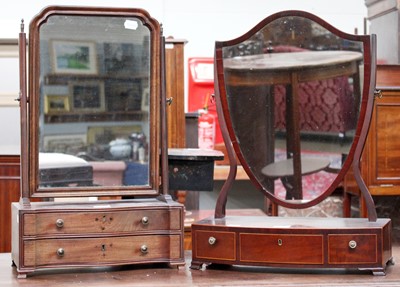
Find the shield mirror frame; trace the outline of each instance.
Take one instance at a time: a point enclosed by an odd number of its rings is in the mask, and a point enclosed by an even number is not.
[[[322,19],[308,12],[291,10],[279,12],[267,17],[246,33],[238,38],[226,41],[217,41],[215,44],[215,78],[215,92],[218,115],[223,136],[230,162],[230,172],[227,180],[222,188],[217,201],[215,217],[223,217],[225,214],[225,207],[228,193],[235,177],[238,163],[242,165],[255,187],[274,203],[281,206],[297,209],[310,207],[319,203],[333,193],[343,179],[348,170],[353,166],[354,175],[360,188],[370,207],[372,217],[374,217],[372,198],[361,178],[358,166],[370,123],[374,92],[375,92],[376,48],[376,39],[375,35],[353,35],[345,33],[337,29]],[[260,182],[252,170],[241,150],[240,142],[237,137],[235,129],[231,117],[228,96],[227,77],[224,62],[226,59],[226,48],[236,46],[252,38],[267,25],[284,17],[299,17],[316,23],[334,35],[343,39],[361,43],[363,50],[363,64],[364,68],[361,86],[363,87],[360,102],[359,116],[355,129],[353,142],[351,145],[346,158],[332,183],[316,197],[308,201],[294,202],[290,200],[282,200],[267,190]]]

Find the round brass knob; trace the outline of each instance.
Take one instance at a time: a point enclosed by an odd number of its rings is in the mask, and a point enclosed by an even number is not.
[[[63,248],[59,248],[56,253],[58,253],[56,254],[60,257],[63,257],[65,253],[65,252]]]
[[[148,253],[148,249],[147,245],[142,245],[140,249],[141,253],[143,254],[147,254]]]
[[[64,220],[62,219],[57,219],[56,221],[56,225],[58,228],[62,228],[64,225]]]
[[[209,237],[208,242],[210,245],[214,245],[216,243],[217,239],[214,237]]]
[[[355,249],[357,246],[357,242],[353,240],[349,241],[349,246],[351,249]]]
[[[148,225],[149,223],[149,218],[146,216],[144,216],[141,221],[143,225]]]

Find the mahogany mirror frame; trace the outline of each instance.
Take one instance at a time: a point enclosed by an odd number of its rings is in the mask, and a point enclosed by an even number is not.
[[[228,193],[236,176],[238,162],[241,164],[252,182],[259,191],[275,204],[285,207],[295,209],[307,208],[316,205],[332,194],[342,180],[352,165],[356,181],[366,201],[369,221],[376,221],[377,217],[374,202],[360,174],[359,163],[367,135],[371,119],[373,103],[375,91],[376,59],[376,35],[353,35],[342,32],[322,19],[310,13],[303,11],[289,10],[276,13],[267,17],[242,36],[228,41],[215,41],[214,70],[215,94],[218,116],[222,133],[230,163],[230,170],[227,179],[222,188],[218,198],[215,210],[215,218],[221,218],[225,217],[225,211]],[[363,87],[361,98],[361,105],[353,142],[346,159],[332,184],[317,197],[307,202],[293,203],[288,200],[283,200],[275,196],[264,188],[258,181],[251,170],[247,162],[240,151],[240,145],[236,139],[234,130],[229,111],[224,73],[224,66],[223,62],[224,58],[223,51],[224,47],[235,45],[249,39],[268,24],[282,17],[287,17],[289,16],[296,16],[305,18],[315,22],[328,30],[337,36],[348,40],[362,42],[364,55],[364,72]]]
[[[163,39],[160,24],[144,10],[136,8],[112,8],[61,6],[49,6],[42,10],[31,22],[29,28],[29,57],[28,80],[26,80],[25,50],[23,45],[25,33],[20,33],[20,63],[21,109],[21,156],[22,160],[21,169],[22,186],[21,191],[22,200],[31,197],[61,197],[84,196],[156,196],[167,193],[167,181],[162,177],[167,168],[167,154],[166,141],[161,140],[166,133],[166,123],[162,119],[165,115],[165,101],[163,80],[165,77],[163,69]],[[51,16],[83,16],[94,17],[98,16],[129,17],[138,19],[150,30],[150,76],[149,133],[150,137],[149,152],[149,178],[148,185],[128,186],[106,186],[72,187],[40,188],[39,183],[39,141],[38,137],[40,109],[39,111],[40,91],[40,28]],[[28,86],[29,88],[27,95],[25,94]]]

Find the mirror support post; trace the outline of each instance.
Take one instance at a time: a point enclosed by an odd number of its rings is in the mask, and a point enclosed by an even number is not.
[[[169,190],[168,175],[168,149],[167,145],[168,139],[167,123],[166,102],[166,93],[165,58],[165,39],[163,35],[163,31],[161,27],[160,48],[160,57],[161,67],[160,71],[161,75],[160,74],[161,85],[160,83],[161,91],[161,135],[161,151],[161,162],[162,184],[162,194],[167,195]]]
[[[355,178],[362,195],[365,199],[368,215],[368,220],[372,222],[377,221],[377,214],[374,201],[360,173],[360,169],[359,165],[367,136],[370,127],[372,111],[374,102],[376,81],[376,35],[372,33],[370,46],[371,76],[369,90],[369,99],[366,108],[366,117],[363,124],[362,129],[359,141],[363,144],[356,147],[353,162],[353,169]]]
[[[231,141],[230,140],[228,131],[226,123],[224,119],[224,114],[222,108],[221,99],[219,93],[219,89],[217,88],[215,90],[216,105],[218,117],[223,138],[226,148],[230,164],[230,167],[228,177],[224,183],[218,196],[216,204],[214,218],[224,218],[226,213],[226,206],[228,193],[236,177],[237,169],[237,162],[236,158]],[[218,58],[215,54],[214,63],[214,78],[215,84],[213,85],[218,88],[219,82],[217,70],[217,65],[219,65],[216,60]],[[216,48],[216,53],[222,53],[221,49]]]
[[[27,106],[28,102],[27,97],[27,92],[26,59],[26,35],[24,31],[24,20],[21,20],[21,31],[19,34],[19,67],[20,87],[19,98],[20,106],[20,110],[21,140],[21,152],[20,159],[24,158],[26,159],[29,158],[28,153],[28,146],[27,113]],[[25,160],[24,161],[20,160],[21,176],[21,182],[20,203],[25,206],[30,206],[29,195],[28,166],[28,162]]]

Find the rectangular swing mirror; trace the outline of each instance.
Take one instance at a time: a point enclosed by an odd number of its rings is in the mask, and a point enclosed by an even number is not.
[[[42,14],[34,19],[30,26],[29,56],[32,63],[30,68],[29,89],[30,100],[29,109],[29,178],[31,195],[39,197],[118,195],[157,195],[159,187],[159,108],[160,58],[159,27],[138,13],[122,11],[118,14],[100,10],[88,12],[71,14],[67,11],[58,9]]]
[[[21,201],[12,203],[12,261],[19,279],[39,270],[65,269],[159,263],[164,263],[172,267],[185,265],[183,245],[184,231],[184,206],[174,201],[168,193],[167,147],[164,83],[164,42],[159,23],[144,10],[133,8],[114,8],[51,6],[44,9],[29,23],[29,69],[26,74],[26,36],[22,24],[20,36],[21,132]],[[86,197],[109,196],[112,200],[94,200],[52,201],[58,197]],[[49,200],[30,202],[31,197],[49,198]],[[29,75],[28,94],[25,74]]]

